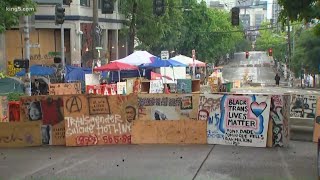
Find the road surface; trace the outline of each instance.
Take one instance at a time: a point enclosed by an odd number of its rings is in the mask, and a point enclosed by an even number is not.
[[[300,179],[307,180],[313,180],[317,177],[316,173],[316,160],[317,156],[315,143],[291,141],[289,148],[265,148],[243,147],[216,145],[118,145],[70,148],[64,147],[38,147],[14,149],[0,149],[0,179],[6,180],[17,179],[80,179],[123,180],[194,180],[240,180],[275,179],[296,180]]]

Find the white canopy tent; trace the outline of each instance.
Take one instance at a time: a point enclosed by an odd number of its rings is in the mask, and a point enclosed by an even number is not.
[[[187,65],[188,66],[193,66],[193,59],[189,57],[182,55],[178,55],[172,58],[169,59],[171,59]],[[195,60],[195,66],[198,67],[205,67],[206,65],[207,64],[198,60]]]
[[[138,66],[142,64],[145,64],[152,63],[152,62],[150,58],[155,56],[146,51],[135,51],[135,52],[131,54],[124,58],[118,60],[112,61],[114,62],[119,62],[128,64],[136,66]]]

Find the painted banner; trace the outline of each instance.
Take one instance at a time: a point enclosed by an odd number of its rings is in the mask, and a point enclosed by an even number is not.
[[[49,95],[62,95],[77,94],[81,94],[81,83],[58,83],[56,84],[49,84]]]
[[[0,122],[9,122],[9,118],[8,116],[9,112],[9,108],[7,96],[0,96]]]
[[[115,115],[106,115],[83,116],[77,117],[65,117],[66,137],[66,146],[85,146],[94,145],[117,144],[131,144],[131,134],[130,136],[131,128],[131,124],[127,123],[122,120],[121,116],[116,114]]]
[[[169,94],[164,97],[162,94],[139,94],[138,98],[139,116],[139,120],[169,120],[196,119],[197,110],[199,99],[199,95],[185,94]]]
[[[208,123],[207,132],[208,140],[208,144],[220,144],[244,146],[266,147],[270,107],[270,96],[242,95],[228,95],[208,94],[200,96],[198,118],[198,120],[206,120]]]
[[[268,130],[272,133],[268,135],[268,147],[287,147],[289,143],[290,138],[289,136],[290,132],[289,127],[290,109],[290,95],[272,95],[271,98],[270,117],[269,128],[272,128]],[[270,140],[271,142],[270,144],[269,142]]]
[[[310,118],[315,118],[316,112],[316,102],[317,96],[313,95],[305,95],[293,94],[291,97],[290,113],[290,117]]]
[[[40,122],[42,125],[40,130],[42,137],[42,144],[47,145],[65,145],[60,140],[57,144],[55,138],[53,131],[61,126],[61,122],[63,122],[64,118],[64,110],[63,106],[64,102],[61,96],[26,96],[20,98],[20,115],[21,121],[27,122],[29,121]],[[71,102],[74,104],[76,102]]]
[[[116,96],[82,95],[64,96],[65,107],[64,111],[65,121],[65,130],[66,146],[85,146],[94,145],[117,144],[131,144],[131,123],[137,119],[137,96],[132,94],[127,96],[117,95]]]
[[[7,123],[0,123],[0,147],[19,147],[36,146],[40,146],[41,144],[41,133],[40,135],[41,129],[41,123],[39,122],[11,122]]]
[[[163,89],[164,89],[162,80],[150,80],[150,88],[149,93],[163,93]]]
[[[192,80],[190,79],[178,79],[177,82],[177,93],[183,93],[181,94],[188,93],[192,93]]]

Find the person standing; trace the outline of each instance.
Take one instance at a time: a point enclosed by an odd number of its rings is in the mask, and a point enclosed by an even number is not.
[[[276,85],[279,86],[280,79],[280,75],[279,77],[278,72],[275,77]]]

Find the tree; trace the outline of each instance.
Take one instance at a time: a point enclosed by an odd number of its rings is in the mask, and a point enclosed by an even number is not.
[[[273,56],[276,59],[280,61],[284,62],[285,60],[287,45],[286,34],[282,32],[283,33],[275,33],[270,29],[266,28],[270,25],[270,23],[264,22],[261,26],[261,30],[259,30],[259,36],[256,41],[255,48],[256,50],[261,51],[268,51],[269,48],[272,48]]]
[[[187,5],[182,4],[180,0],[167,0],[165,14],[160,17],[154,16],[152,10],[152,1],[138,0],[133,0],[131,1],[125,1],[121,6],[121,10],[127,19],[127,31],[130,37],[130,54],[133,50],[134,40],[140,45],[136,48],[149,51],[155,55],[159,55],[161,50],[167,50],[186,55],[191,56],[192,49],[196,49],[197,53],[197,58],[203,61],[211,62],[216,61],[227,53],[235,51],[237,42],[240,42],[243,38],[243,32],[239,31],[239,28],[231,26],[230,15],[228,12],[216,9],[207,8],[205,3],[199,3],[195,0],[190,0]],[[134,4],[139,11],[133,11]],[[189,12],[185,10],[189,8]]]
[[[17,25],[18,25],[19,21],[19,17],[26,15],[30,15],[34,13],[36,8],[36,4],[32,1],[34,0],[1,0],[0,3],[0,15],[1,13],[0,20],[0,33],[3,33],[5,30]],[[26,8],[29,10],[27,11],[22,11],[24,10],[18,11],[16,11],[13,9],[10,8],[15,8],[17,7]],[[32,9],[34,9],[34,11],[28,11]]]
[[[297,38],[296,48],[295,49],[291,64],[290,64],[296,74],[299,74],[301,68],[306,68],[307,72],[306,73],[314,74],[318,74],[319,70],[319,66],[320,62],[319,57],[320,53],[320,39],[313,33],[313,29],[307,29],[309,30],[304,30],[301,34],[299,38]]]

